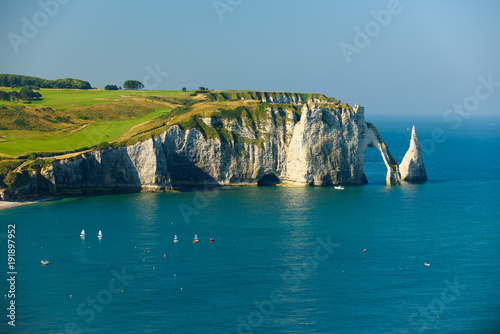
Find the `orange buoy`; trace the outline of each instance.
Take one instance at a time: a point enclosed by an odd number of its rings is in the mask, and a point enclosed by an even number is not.
[[[166,254],[164,254],[164,258],[166,258]]]
[[[364,249],[363,252],[366,252],[366,249]]]
[[[211,237],[210,242],[214,242],[214,238],[212,238]]]

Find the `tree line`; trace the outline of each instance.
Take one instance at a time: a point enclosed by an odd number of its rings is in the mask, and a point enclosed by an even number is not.
[[[107,85],[103,88],[106,90],[121,90],[122,88],[121,86],[119,87],[115,85]]]
[[[0,86],[7,87],[22,87],[27,86],[41,88],[49,88],[72,89],[92,89],[92,88],[89,82],[77,79],[68,78],[64,79],[49,80],[36,77],[26,76],[22,75],[6,74],[0,74]]]
[[[49,80],[41,78],[29,76],[10,74],[0,74],[0,87],[9,87],[18,88],[27,86],[30,88],[48,88],[71,89],[84,89],[82,90],[93,89],[89,82],[77,79],[69,78],[63,79]],[[138,90],[145,88],[143,83],[137,80],[126,80],[123,85],[123,89]],[[104,88],[106,90],[122,90],[121,86],[107,84]],[[210,91],[210,89],[202,86],[194,93],[206,93]],[[186,92],[187,90],[184,86],[181,91]]]
[[[144,87],[143,83],[139,81],[135,80],[128,80],[124,82],[123,87],[125,89],[136,90],[143,89]],[[120,90],[122,89],[121,85],[120,87],[118,87],[115,85],[109,85],[109,84],[104,87],[105,90]]]
[[[38,100],[42,98],[42,96],[39,92],[35,92],[28,86],[24,86],[19,92],[15,91],[8,92],[4,91],[0,91],[0,101],[5,101],[18,102],[19,100],[28,101],[34,100]]]

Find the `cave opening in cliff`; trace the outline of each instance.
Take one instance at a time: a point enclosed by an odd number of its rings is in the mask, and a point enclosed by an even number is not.
[[[277,177],[273,174],[266,174],[259,180],[257,184],[259,187],[264,186],[275,186],[280,183],[280,181],[278,177]]]
[[[381,185],[385,185],[385,181],[387,172],[387,169],[382,157],[378,149],[369,147],[368,148],[365,153],[363,170],[369,184]]]

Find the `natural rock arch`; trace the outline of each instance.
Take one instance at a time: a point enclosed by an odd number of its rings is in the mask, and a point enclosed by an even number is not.
[[[386,144],[382,138],[377,128],[372,124],[367,122],[368,135],[367,138],[368,138],[367,147],[374,147],[378,149],[382,157],[383,161],[386,166],[387,171],[386,178],[386,185],[397,185],[401,184],[401,178],[397,161],[393,157],[390,152]]]

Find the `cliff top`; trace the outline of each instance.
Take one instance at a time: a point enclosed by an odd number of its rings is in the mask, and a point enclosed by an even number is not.
[[[139,133],[143,134],[167,123],[176,121],[188,126],[189,118],[196,114],[200,116],[208,115],[220,110],[232,110],[242,107],[246,107],[252,103],[258,104],[273,103],[295,106],[310,102],[339,104],[339,100],[315,93],[266,92],[256,91],[217,91],[213,90],[181,91],[142,91],[122,90],[118,91],[59,89],[39,89],[42,99],[23,102],[0,101],[0,157],[26,157],[33,153],[37,155],[49,155],[95,147],[102,142],[111,143],[131,138]],[[11,92],[15,88],[0,88],[0,91]],[[177,119],[167,116],[173,109]],[[231,113],[227,111],[224,115],[230,117]]]
[[[36,100],[15,102],[7,101],[0,101],[0,181],[6,177],[7,173],[24,161],[33,161],[40,157],[64,156],[70,157],[85,151],[100,149],[112,146],[120,146],[139,141],[160,133],[175,124],[185,128],[196,127],[203,130],[206,135],[220,135],[205,127],[202,118],[215,116],[227,119],[248,116],[252,119],[262,119],[268,116],[268,110],[271,106],[275,109],[283,111],[287,110],[292,114],[291,118],[297,120],[301,112],[301,106],[305,103],[316,103],[324,106],[333,107],[352,108],[338,100],[318,93],[307,93],[244,91],[231,90],[162,91],[109,90],[43,89],[36,90],[43,96]],[[13,92],[16,88],[0,88],[0,92]]]

